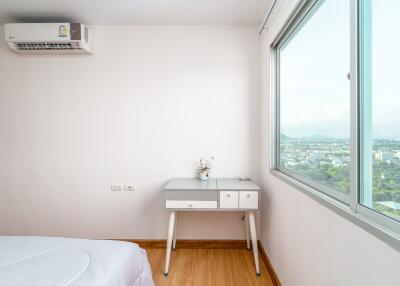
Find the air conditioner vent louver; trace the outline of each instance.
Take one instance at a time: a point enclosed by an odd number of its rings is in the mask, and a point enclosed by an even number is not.
[[[92,54],[92,37],[90,29],[85,25],[78,23],[6,23],[4,26],[4,37],[10,49],[19,54],[40,55],[85,55]]]
[[[78,49],[80,48],[79,43],[73,43],[75,42],[69,43],[49,43],[43,42],[41,43],[16,43],[15,45],[16,49],[21,50],[61,50]]]

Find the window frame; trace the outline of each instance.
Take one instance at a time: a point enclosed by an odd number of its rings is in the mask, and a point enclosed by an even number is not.
[[[363,48],[362,41],[362,27],[361,22],[363,18],[364,0],[350,0],[350,104],[350,150],[351,154],[350,177],[350,193],[348,194],[322,184],[279,166],[280,154],[280,95],[279,76],[280,50],[307,22],[324,2],[326,0],[302,0],[277,35],[270,46],[270,155],[270,173],[288,183],[329,208],[387,243],[400,251],[400,222],[361,204],[364,171],[361,167],[365,156],[363,147],[364,125],[367,121],[363,120],[364,112],[363,78],[362,69],[363,62],[361,50]]]
[[[377,211],[361,202],[366,188],[373,193],[372,186],[365,183],[364,177],[369,176],[372,178],[373,175],[371,157],[368,152],[373,146],[365,147],[366,143],[373,144],[373,140],[371,132],[365,130],[371,130],[371,114],[372,102],[371,98],[372,91],[365,87],[364,83],[371,80],[369,71],[365,72],[365,60],[366,54],[371,53],[371,48],[366,51],[364,41],[372,40],[369,38],[365,39],[365,17],[371,17],[371,0],[364,1],[359,0],[357,9],[358,15],[357,21],[356,38],[358,43],[355,57],[357,57],[357,69],[358,91],[357,95],[358,99],[357,110],[358,110],[357,125],[358,138],[357,143],[358,147],[357,152],[359,158],[357,166],[358,182],[359,187],[356,191],[358,195],[357,200],[357,211],[364,216],[376,222],[385,227],[393,230],[400,235],[400,221]],[[371,169],[366,176],[366,171],[365,164],[369,164]],[[369,25],[368,29],[372,29]],[[367,79],[363,80],[365,76]]]
[[[346,193],[336,189],[335,188],[308,177],[304,176],[284,167],[280,166],[280,148],[281,144],[280,139],[280,51],[285,48],[287,44],[289,44],[291,39],[296,36],[298,32],[306,25],[309,20],[324,2],[319,0],[314,0],[312,1],[305,1],[304,5],[300,7],[299,11],[295,15],[288,26],[272,45],[272,50],[274,51],[273,58],[275,70],[274,85],[276,89],[275,92],[275,100],[274,107],[276,115],[274,119],[275,139],[276,140],[274,153],[274,169],[307,185],[320,191],[325,194],[338,200],[345,204],[350,205],[350,193]]]

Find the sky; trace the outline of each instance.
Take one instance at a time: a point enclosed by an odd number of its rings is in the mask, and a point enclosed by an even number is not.
[[[396,0],[376,0],[372,2],[372,90],[373,108],[372,113],[373,125],[375,137],[395,137],[400,138],[400,56],[400,45],[399,30],[400,26],[399,21],[400,1]]]
[[[350,81],[346,78],[350,68],[350,0],[327,0],[319,8],[302,29],[288,43],[281,51],[281,91],[280,95],[281,113],[281,133],[293,137],[303,137],[312,136],[317,134],[341,138],[350,138]],[[400,132],[397,128],[400,117],[400,88],[397,83],[400,79],[397,69],[400,65],[400,40],[393,36],[398,35],[396,19],[397,13],[400,9],[400,1],[392,0],[372,0],[372,57],[373,133],[375,137],[400,137]]]

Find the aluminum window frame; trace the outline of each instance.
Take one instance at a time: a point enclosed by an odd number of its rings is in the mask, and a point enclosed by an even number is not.
[[[400,251],[400,222],[361,204],[361,199],[364,173],[361,167],[364,159],[363,147],[364,111],[363,113],[364,104],[362,80],[362,60],[361,56],[362,42],[362,16],[363,2],[368,0],[350,0],[350,111],[350,150],[351,154],[350,177],[350,193],[347,194],[312,180],[310,182],[306,177],[279,167],[280,151],[280,88],[279,84],[280,66],[280,49],[306,24],[308,19],[317,11],[319,6],[323,4],[326,0],[302,0],[270,46],[270,81],[271,85],[270,92],[270,173],[301,191],[375,236]]]
[[[303,5],[300,6],[292,19],[290,20],[288,25],[272,45],[272,59],[275,71],[274,74],[274,92],[275,97],[274,106],[274,112],[275,116],[274,121],[274,131],[275,129],[274,139],[275,143],[273,153],[273,169],[280,172],[322,192],[327,195],[336,199],[350,206],[350,192],[346,193],[336,189],[335,188],[308,177],[302,175],[289,169],[280,166],[280,148],[281,144],[280,139],[280,51],[285,48],[287,44],[289,44],[291,39],[297,35],[297,34],[314,14],[325,1],[326,0],[313,0],[311,1],[304,1]]]
[[[379,223],[380,225],[393,230],[400,235],[400,220],[391,217],[379,212],[372,207],[373,203],[372,196],[373,190],[372,181],[373,175],[371,151],[373,150],[372,121],[372,91],[370,86],[366,87],[367,84],[371,85],[371,63],[365,63],[367,57],[372,57],[370,44],[365,43],[371,40],[371,19],[366,21],[366,17],[370,18],[372,13],[371,0],[359,0],[357,25],[358,25],[356,37],[358,41],[357,56],[358,62],[358,98],[359,102],[358,107],[358,132],[359,136],[357,145],[359,146],[357,153],[359,157],[358,164],[358,173],[359,187],[357,190],[357,211],[364,216]],[[362,201],[367,192],[372,201]],[[369,178],[367,183],[365,178]]]

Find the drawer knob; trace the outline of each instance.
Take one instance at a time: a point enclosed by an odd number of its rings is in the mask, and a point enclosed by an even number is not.
[[[247,198],[250,198],[251,196],[251,194],[247,194]]]
[[[231,194],[227,194],[227,197],[231,197]]]
[[[190,204],[187,206],[191,208],[191,207],[194,205]]]

